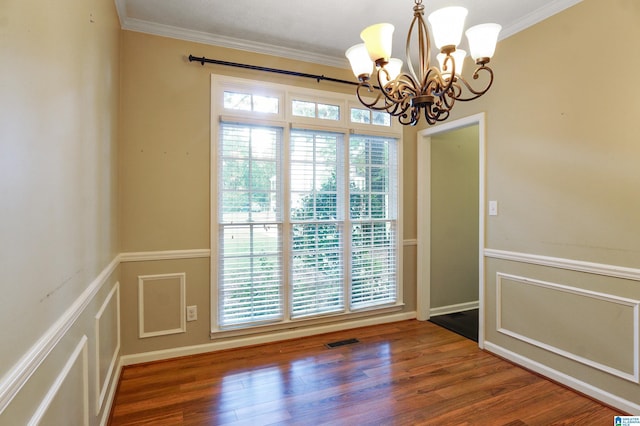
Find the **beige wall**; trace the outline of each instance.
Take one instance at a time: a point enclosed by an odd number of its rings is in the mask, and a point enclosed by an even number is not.
[[[478,202],[479,184],[479,155],[478,124],[449,132],[440,133],[431,137],[431,169],[431,211],[430,220],[431,224],[430,305],[431,309],[478,301],[479,271],[478,265],[479,253],[479,228]]]
[[[486,164],[487,200],[499,200],[499,215],[486,217],[487,258],[485,300],[487,309],[485,331],[488,348],[518,361],[534,361],[544,374],[554,369],[603,390],[610,403],[620,405],[617,396],[633,403],[629,410],[640,413],[640,389],[636,379],[623,379],[604,372],[595,362],[602,359],[603,334],[616,337],[623,330],[626,339],[638,338],[638,325],[621,313],[613,323],[601,304],[590,313],[605,325],[579,333],[557,316],[552,328],[543,320],[526,329],[525,339],[530,338],[537,342],[527,342],[498,331],[499,304],[515,303],[526,293],[521,285],[501,299],[496,295],[497,274],[503,272],[528,279],[550,282],[555,290],[541,293],[547,298],[535,299],[527,314],[545,318],[555,309],[552,298],[559,286],[567,286],[576,291],[564,306],[568,315],[581,316],[586,292],[595,291],[608,296],[640,300],[640,210],[639,183],[640,86],[634,83],[632,75],[640,68],[640,51],[635,44],[640,38],[640,3],[634,0],[586,0],[561,13],[499,43],[493,63],[496,80],[489,93],[474,103],[456,105],[455,118],[486,111]],[[627,365],[640,355],[624,348],[624,362],[612,354],[604,365]],[[556,355],[554,342],[571,342],[565,355]],[[508,262],[496,255],[496,249],[517,257]],[[632,268],[629,279],[620,279],[621,267]],[[551,260],[551,267],[542,263]]]
[[[640,4],[633,0],[614,0],[606,2],[587,0],[499,43],[492,65],[496,75],[495,83],[487,95],[474,103],[456,104],[456,118],[482,111],[487,112],[487,198],[500,201],[500,216],[489,218],[487,226],[487,247],[633,267],[639,267],[640,236],[640,197],[636,197],[640,175],[637,159],[640,149],[637,136],[640,131],[639,110],[640,87],[631,82],[615,83],[640,68],[640,51],[633,45],[640,35]],[[618,67],[604,66],[598,58],[620,58]]]
[[[353,94],[354,87],[340,84],[266,73],[208,64],[188,63],[188,54],[223,60],[324,75],[349,80],[354,79],[350,70],[333,68],[138,33],[124,31],[122,58],[122,136],[120,152],[120,218],[122,249],[125,253],[170,250],[208,249],[210,230],[210,84],[211,73]],[[189,262],[179,261],[126,262],[123,266],[122,282],[123,286],[123,352],[129,354],[211,343],[209,332],[210,269],[208,259],[190,259]],[[137,279],[138,275],[186,272],[187,305],[198,304],[198,321],[187,323],[186,333],[154,337],[139,338],[137,328],[138,316]],[[416,239],[415,200],[415,129],[406,129],[409,137],[405,137],[404,239]],[[415,311],[415,245],[405,246],[404,279],[405,312]]]
[[[87,336],[88,360],[75,363],[46,415],[68,409],[69,396],[78,398],[73,407],[86,396],[90,398],[91,424],[95,423],[95,349],[94,316],[117,279],[117,271],[108,270],[99,282],[94,281],[115,258],[119,250],[117,238],[117,153],[119,86],[119,25],[113,2],[108,0],[46,2],[31,0],[3,0],[0,9],[0,52],[2,59],[0,79],[0,263],[2,295],[0,305],[0,424],[25,424],[71,356],[77,343]],[[91,378],[87,388],[78,387],[78,378],[85,366]],[[23,390],[15,394],[16,387],[9,386],[8,374],[14,374],[15,384],[24,384]],[[43,355],[42,364],[23,361]],[[65,313],[76,313],[80,316],[73,322]],[[87,304],[86,309],[74,304],[78,299]],[[93,289],[91,297],[82,296],[87,289]],[[6,402],[12,396],[16,397],[7,409]]]

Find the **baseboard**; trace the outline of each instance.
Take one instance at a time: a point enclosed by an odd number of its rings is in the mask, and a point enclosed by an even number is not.
[[[147,362],[156,361],[172,358],[241,347],[298,338],[368,326],[415,319],[417,313],[413,311],[376,317],[364,318],[341,322],[273,332],[263,334],[232,338],[205,344],[134,354],[121,356],[121,364],[125,366]]]
[[[471,310],[479,308],[479,301],[473,301],[469,302],[451,305],[433,308],[430,308],[429,312],[429,316],[431,317],[465,311]]]
[[[589,384],[535,361],[490,342],[485,340],[484,345],[485,350],[508,360],[566,386],[624,412],[634,415],[640,415],[640,404],[629,401]]]

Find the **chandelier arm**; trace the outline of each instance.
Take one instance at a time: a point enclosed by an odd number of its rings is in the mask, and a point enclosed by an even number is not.
[[[356,94],[359,101],[362,105],[370,109],[381,111],[386,111],[388,106],[378,106],[379,102],[383,98],[380,90],[373,90],[374,88],[368,81],[364,81],[359,83],[356,90]],[[367,102],[366,99],[369,97],[364,97],[361,95],[361,91],[363,88],[367,88],[367,93],[375,93],[376,95],[375,99],[371,102]]]
[[[411,75],[404,73],[398,75],[395,80],[389,82],[384,86],[380,80],[380,75],[378,72],[378,81],[380,85],[382,94],[383,94],[388,102],[394,104],[405,104],[402,109],[407,110],[410,106],[410,99],[418,94],[418,85]]]
[[[391,115],[395,117],[399,117],[405,115],[407,111],[411,109],[411,104],[409,98],[403,98],[396,102],[392,102],[388,103],[388,111]]]
[[[431,53],[431,49],[429,35],[427,27],[422,14],[418,15],[418,20],[419,24],[418,29],[419,56],[420,62],[420,76],[424,75],[430,67]]]
[[[440,113],[449,112],[453,107],[455,103],[455,99],[450,96],[443,96],[437,99],[440,101],[437,103],[437,107],[440,112]]]
[[[437,121],[444,121],[448,119],[450,114],[450,111],[444,111],[444,113],[439,115]]]
[[[434,111],[434,106],[429,107],[425,108],[425,118],[428,124],[431,125],[436,124],[439,113],[437,111]]]
[[[416,108],[411,108],[410,112],[408,115],[406,112],[398,116],[398,121],[403,125],[409,125],[414,126],[419,122],[420,116],[420,110]]]
[[[371,85],[367,80],[359,84],[356,93],[358,99],[362,105],[372,110],[379,111],[384,111],[393,116],[399,116],[405,114],[410,107],[410,103],[405,102],[409,98],[400,98],[399,100],[395,100],[386,96],[383,97],[383,90],[381,90],[377,87]],[[376,98],[368,102],[361,92],[363,88],[367,88],[367,93],[376,93]],[[380,100],[384,100],[384,104],[381,104]]]
[[[424,95],[430,95],[439,96],[446,91],[447,87],[443,87],[444,82],[441,75],[439,71],[436,67],[430,67],[421,82],[421,88],[420,93]]]
[[[454,58],[449,54],[447,54],[444,61],[443,66],[443,71],[448,71],[448,64],[450,63],[452,64],[451,68],[449,81],[447,85],[443,88],[442,92],[448,92],[456,79],[456,66]],[[435,67],[433,67],[442,80],[442,73]]]
[[[465,78],[459,77],[458,80],[462,82],[468,91],[474,95],[466,98],[458,96],[456,99],[464,102],[474,100],[485,94],[489,90],[493,83],[494,75],[492,69],[488,67],[483,64],[474,71],[473,76],[472,74],[473,79],[477,79],[480,71],[488,72],[490,77],[489,81],[484,89],[480,90],[475,90]]]
[[[450,113],[450,109],[444,108],[442,106],[442,98],[439,98],[437,102],[432,105],[431,109],[427,110],[428,116],[431,120],[428,124],[434,124],[439,121],[443,121],[447,119]]]
[[[411,105],[405,99],[401,99],[397,102],[390,102],[392,101],[387,102],[387,112],[391,115],[395,117],[399,117],[405,115],[406,115],[406,111],[410,109]]]
[[[462,88],[458,82],[458,78],[456,78],[455,82],[451,85],[449,90],[446,92],[444,92],[440,98],[445,106],[444,108],[441,107],[442,110],[450,111],[453,107],[455,103],[459,98],[462,94]]]
[[[391,115],[398,118],[400,125],[416,125],[420,117],[420,108],[413,105],[413,99],[419,95],[418,86],[416,82],[410,74],[402,73],[397,76],[395,80],[391,81],[384,85],[382,91],[386,99],[386,103],[388,107],[387,112]]]
[[[414,16],[411,22],[407,35],[405,46],[405,55],[409,71],[413,77],[414,80],[419,81],[423,80],[426,73],[429,68],[431,52],[430,40],[427,26],[423,18],[424,12],[424,7],[421,0],[415,2],[414,11]],[[419,69],[419,73],[417,73],[410,54],[412,36],[417,25],[418,39]]]
[[[434,66],[429,69],[422,82],[423,94],[432,94],[437,97],[442,97],[446,93],[450,92],[455,85],[458,77],[455,76],[455,60],[452,69],[452,77],[447,80],[443,79],[442,74],[438,68]]]

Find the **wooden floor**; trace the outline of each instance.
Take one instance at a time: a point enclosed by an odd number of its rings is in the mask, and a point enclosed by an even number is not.
[[[123,370],[111,415],[111,425],[333,425],[598,425],[611,425],[616,412],[611,409],[478,349],[477,344],[429,322],[407,321],[248,348],[224,351],[128,367]],[[328,350],[323,344],[355,337],[361,342]]]

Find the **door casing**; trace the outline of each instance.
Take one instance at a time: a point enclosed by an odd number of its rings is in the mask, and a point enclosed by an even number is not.
[[[478,283],[479,311],[479,323],[478,344],[480,348],[484,348],[484,274],[485,222],[486,200],[485,192],[486,180],[485,166],[486,156],[486,148],[485,113],[477,114],[425,129],[417,133],[417,154],[418,158],[417,177],[417,209],[419,213],[417,219],[417,234],[418,238],[417,251],[417,320],[427,321],[430,317],[430,295],[431,285],[430,281],[431,267],[431,234],[430,230],[431,220],[431,175],[431,136],[473,125],[478,125],[479,185],[478,189],[479,247],[478,253],[479,271]]]

